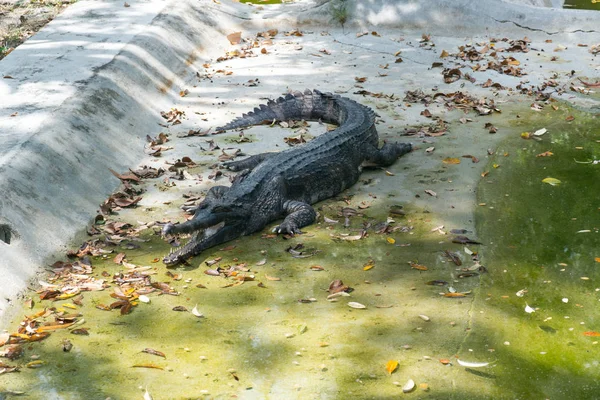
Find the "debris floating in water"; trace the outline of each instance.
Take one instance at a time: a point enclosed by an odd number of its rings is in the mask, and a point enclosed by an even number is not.
[[[535,309],[526,304],[525,308],[525,312],[530,314],[536,311],[535,310]]]
[[[146,388],[143,398],[145,400],[153,400],[152,396],[150,394]]]
[[[557,186],[561,184],[562,182],[556,178],[548,177],[542,180],[543,183],[546,183],[552,186]]]
[[[150,303],[150,298],[148,296],[144,295],[140,295],[138,298],[141,302],[146,303]]]
[[[404,393],[408,393],[414,390],[416,386],[414,381],[411,379],[409,379],[406,383],[402,388],[402,389]]]
[[[458,364],[464,367],[469,368],[480,368],[489,366],[491,364],[488,362],[474,362],[462,361],[461,359],[457,359]]]
[[[398,361],[394,360],[391,360],[386,363],[386,371],[391,375],[397,369],[399,365]]]
[[[166,358],[166,355],[162,352],[149,348],[145,348],[142,352],[149,354],[158,356],[164,358]]]
[[[356,302],[348,302],[348,306],[352,308],[359,309],[365,309],[368,308],[364,305],[360,303]]]

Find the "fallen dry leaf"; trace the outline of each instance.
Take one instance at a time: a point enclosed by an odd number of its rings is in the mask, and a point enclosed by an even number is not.
[[[386,363],[386,371],[390,374],[392,374],[397,369],[399,365],[398,361],[394,360],[391,360]]]
[[[241,41],[241,32],[235,32],[228,35],[227,34],[227,38],[233,46],[234,45],[239,44]]]
[[[446,164],[460,164],[460,159],[455,157],[449,157],[442,160],[442,162]]]

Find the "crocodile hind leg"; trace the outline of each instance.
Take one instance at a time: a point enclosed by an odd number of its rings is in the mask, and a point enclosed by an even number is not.
[[[273,229],[273,232],[293,235],[302,233],[300,228],[312,224],[316,217],[316,213],[312,206],[306,203],[299,201],[290,201],[283,203],[284,210],[287,214],[283,222],[278,226]]]
[[[363,166],[369,166],[384,167],[392,164],[401,156],[412,151],[412,145],[409,143],[384,143],[380,150],[374,146],[368,146],[366,149],[366,158],[364,163],[363,161]]]

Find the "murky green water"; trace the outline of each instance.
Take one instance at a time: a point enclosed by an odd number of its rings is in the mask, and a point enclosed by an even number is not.
[[[596,10],[600,10],[600,1],[596,0],[566,0],[563,7],[566,8],[581,9]]]
[[[483,260],[489,271],[482,281],[481,293],[474,308],[473,332],[464,345],[477,351],[487,351],[497,357],[497,363],[483,375],[474,375],[473,379],[487,381],[496,396],[507,398],[598,398],[600,372],[598,338],[585,333],[600,331],[599,305],[600,293],[600,264],[597,260],[600,222],[600,205],[596,195],[600,190],[598,165],[576,163],[600,158],[600,120],[596,117],[568,110],[563,112],[532,113],[524,118],[523,130],[549,129],[540,141],[524,140],[517,135],[505,141],[489,164],[499,164],[499,168],[488,167],[489,175],[483,179],[479,187],[479,201],[478,230],[486,245]],[[554,186],[541,181],[549,177],[561,180],[561,184]],[[571,123],[564,120],[570,115],[576,117]],[[537,156],[548,151],[553,152],[552,156]],[[526,312],[527,306],[536,310],[531,313]]]

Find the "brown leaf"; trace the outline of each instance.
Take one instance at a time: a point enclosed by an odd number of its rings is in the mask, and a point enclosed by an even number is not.
[[[584,81],[581,79],[578,80],[584,85],[584,86],[594,88],[600,88],[600,81],[594,82],[588,82]]]
[[[498,131],[497,127],[496,127],[492,124],[488,122],[484,126],[489,132],[490,133],[496,133]]]
[[[166,358],[166,356],[164,353],[157,350],[155,350],[151,348],[145,348],[142,352],[161,357]]]
[[[0,355],[9,359],[10,360],[14,360],[21,357],[23,355],[24,351],[22,346],[17,344],[13,345],[11,345],[7,347],[4,351],[0,352]]]
[[[62,293],[58,290],[46,290],[39,293],[40,299],[41,300],[53,299],[54,298],[61,294]]]
[[[328,291],[331,294],[348,291],[351,288],[346,285],[345,286],[341,280],[335,280],[330,283]]]
[[[476,157],[472,155],[464,155],[461,157],[466,158],[471,158],[472,162],[474,163],[478,163],[479,161],[480,160]]]
[[[134,174],[133,173],[121,174],[109,168],[109,171],[115,176],[119,179],[123,181],[131,180],[132,181],[139,182],[140,180],[141,179]]]
[[[149,368],[163,370],[164,368],[158,365],[150,363],[146,363],[144,364],[136,364],[131,367],[136,368]]]
[[[235,32],[228,35],[227,34],[227,39],[229,40],[231,45],[235,45],[240,43],[241,41],[241,32]]]
[[[455,69],[445,69],[442,73],[444,80],[445,83],[452,83],[460,79],[462,75],[462,72],[457,68],[453,68]]]
[[[444,293],[443,297],[454,298],[459,298],[466,297],[466,294],[464,293],[457,292],[453,293]]]
[[[113,261],[117,264],[121,264],[125,258],[126,257],[125,253],[118,253],[115,257]]]
[[[429,269],[426,266],[411,262],[409,262],[410,265],[412,269],[415,269],[421,271],[426,271]]]

